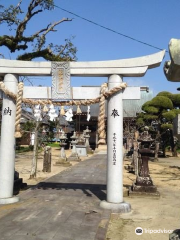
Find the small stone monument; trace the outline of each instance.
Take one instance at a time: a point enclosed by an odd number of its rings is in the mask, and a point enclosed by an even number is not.
[[[139,134],[138,131],[135,131],[134,135],[133,146],[133,151],[131,164],[130,164],[126,166],[125,167],[126,170],[132,173],[135,173],[136,177],[138,174],[139,158],[138,154],[139,146],[137,139],[139,135],[137,134]]]
[[[72,153],[68,159],[66,160],[71,161],[81,161],[81,160],[78,155],[77,152],[76,146],[78,137],[76,134],[75,130],[73,136],[71,136],[72,142],[71,140],[72,148]]]
[[[139,164],[138,149],[139,151],[138,144],[138,143],[135,139],[133,142],[133,152],[131,160],[131,164],[129,164],[125,166],[125,169],[131,173],[135,173],[135,175],[138,175],[138,168]]]
[[[46,172],[51,172],[51,147],[49,146],[45,146],[44,149],[44,155],[43,166],[43,170],[41,171]]]

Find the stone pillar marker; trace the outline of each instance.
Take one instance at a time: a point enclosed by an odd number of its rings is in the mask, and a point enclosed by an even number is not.
[[[0,160],[0,204],[8,204],[17,202],[20,199],[17,197],[13,197],[14,174],[15,160],[15,136],[14,138],[15,128],[16,106],[13,100],[8,97],[4,94],[3,97],[2,114],[1,137]],[[7,89],[16,94],[17,90],[18,76],[11,74],[6,74],[4,78],[4,83],[7,88]]]
[[[122,91],[115,94],[108,99],[107,128],[107,167],[107,201],[103,201],[99,204],[102,208],[119,210],[121,212],[130,212],[131,208],[130,204],[123,202],[123,112],[122,95]],[[108,88],[109,90],[119,85],[122,81],[122,77],[118,75],[110,75],[108,82]]]

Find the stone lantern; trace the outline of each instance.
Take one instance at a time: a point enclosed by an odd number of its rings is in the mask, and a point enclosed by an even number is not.
[[[65,146],[68,144],[66,143],[67,137],[64,131],[62,131],[60,137],[59,136],[61,149],[60,153],[60,157],[56,163],[55,165],[58,166],[56,165],[70,166],[72,165],[68,162],[67,161],[65,150]]]
[[[149,163],[148,165],[149,158],[155,151],[151,149],[151,145],[154,140],[148,132],[149,128],[147,127],[145,127],[145,129],[143,133],[139,136],[138,141],[139,143],[140,141],[139,148],[139,154],[141,161],[141,163],[139,167],[139,171],[135,182],[133,184],[129,192],[130,196],[131,194],[140,195],[151,195],[159,197],[159,193],[157,190],[156,186],[154,186],[149,171]]]
[[[76,134],[75,130],[73,136],[71,136],[72,142],[71,140],[72,148],[72,153],[68,159],[68,161],[81,161],[81,160],[78,155],[77,152],[76,146],[78,137]]]
[[[89,141],[90,137],[89,132],[90,134],[91,130],[90,131],[87,125],[86,130],[84,130],[83,135],[85,139],[85,145],[87,149],[87,153],[93,153],[92,149],[90,147]]]

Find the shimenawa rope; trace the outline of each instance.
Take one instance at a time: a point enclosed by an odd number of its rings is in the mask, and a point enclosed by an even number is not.
[[[35,100],[23,98],[23,83],[21,82],[19,83],[18,88],[18,93],[17,95],[11,92],[6,88],[4,83],[0,81],[0,90],[2,90],[6,95],[10,97],[16,101],[16,106],[17,110],[16,114],[15,133],[15,137],[21,137],[20,128],[21,108],[21,104],[24,103],[30,105],[39,105],[37,104],[43,105],[43,106],[52,104],[56,106],[64,106],[81,105],[85,105],[85,106],[97,103],[101,102],[100,103],[100,111],[98,121],[98,129],[99,139],[98,144],[105,144],[106,133],[105,132],[105,99],[109,97],[123,89],[127,87],[127,83],[122,83],[117,87],[115,87],[108,91],[106,91],[107,87],[106,83],[101,86],[101,91],[100,96],[94,99],[84,100],[59,101],[47,100]]]

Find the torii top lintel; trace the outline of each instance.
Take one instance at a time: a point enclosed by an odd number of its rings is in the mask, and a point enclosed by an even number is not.
[[[70,74],[72,76],[92,76],[97,77],[95,76],[101,77],[108,76],[114,74],[121,75],[127,77],[140,77],[144,75],[148,69],[158,67],[161,63],[163,59],[165,54],[165,50],[164,50],[157,53],[150,55],[140,57],[136,58],[124,59],[117,60],[86,62],[69,62]],[[0,59],[0,75],[3,76],[8,73],[26,76],[51,76],[52,74],[51,62],[38,62],[26,61],[14,60]]]

